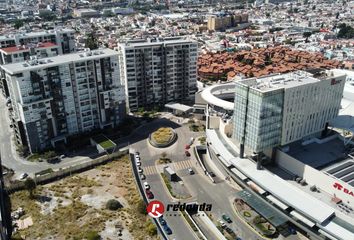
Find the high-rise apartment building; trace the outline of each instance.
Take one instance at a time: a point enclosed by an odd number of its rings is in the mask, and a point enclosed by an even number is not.
[[[118,45],[118,49],[120,60],[120,71],[122,82],[124,80],[129,110],[135,111],[142,107],[162,106],[166,103],[171,102],[185,102],[194,98],[194,94],[197,89],[197,67],[198,47],[197,42],[182,38],[167,38],[165,39],[153,39],[129,41]]]
[[[334,75],[333,72],[316,78],[311,74],[301,71],[298,71],[286,74],[266,76],[261,78],[253,78],[237,81],[236,86],[234,118],[234,138],[240,143],[242,152],[245,147],[257,153],[279,146],[282,146],[290,143],[321,132],[328,126],[328,122],[336,117],[339,111],[345,82],[345,75]]]
[[[23,62],[27,60],[30,60],[31,57],[43,58],[57,56],[59,53],[59,49],[60,47],[58,45],[51,42],[44,42],[46,43],[29,44],[25,46],[25,45],[9,47],[0,48],[0,65],[12,63]]]
[[[58,29],[54,30],[50,30],[35,32],[25,32],[0,36],[0,48],[11,47],[18,47],[22,46],[24,47],[30,44],[34,44],[50,42],[55,44],[59,46],[58,53],[61,54],[65,54],[70,53],[76,51],[75,39],[74,38],[75,30],[71,29]]]
[[[25,33],[19,33],[0,36],[0,65],[19,62],[30,60],[31,57],[43,58],[48,57],[75,52],[76,48],[74,36],[75,31],[71,29],[57,29],[55,30]],[[3,72],[1,72],[0,88],[2,89],[4,95],[8,97],[8,88],[4,79]]]
[[[118,57],[117,52],[109,49],[81,52],[40,59],[33,59],[26,62],[9,64],[1,66],[5,73],[11,101],[11,116],[17,142],[28,146],[32,152],[44,149],[59,142],[64,142],[69,135],[118,124],[125,115],[125,96],[123,83],[120,79]]]

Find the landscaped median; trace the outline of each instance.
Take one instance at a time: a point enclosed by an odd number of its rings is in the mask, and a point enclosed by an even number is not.
[[[185,210],[186,211],[182,211],[182,215],[195,234],[196,234],[199,239],[206,239],[206,238],[195,222],[194,222],[188,212]]]
[[[236,211],[239,216],[251,227],[261,235],[265,237],[271,238],[275,236],[276,232],[276,228],[273,226],[265,219],[261,216],[255,211],[245,202],[241,199],[235,199],[233,203],[233,204]]]
[[[172,128],[168,127],[161,127],[149,135],[149,143],[153,146],[158,148],[162,148],[167,147],[173,144],[177,139],[177,135],[175,131]]]
[[[160,173],[160,175],[163,181],[163,183],[166,187],[168,191],[173,198],[180,199],[187,199],[191,197],[187,188],[183,185],[181,184],[184,182],[180,181],[176,182],[170,181],[166,174],[164,173]]]

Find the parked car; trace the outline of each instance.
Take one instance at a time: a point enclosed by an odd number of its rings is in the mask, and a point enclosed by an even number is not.
[[[135,154],[137,156],[141,155],[140,154],[140,152],[136,151]]]
[[[140,178],[141,180],[145,180],[146,178],[146,176],[144,174],[140,174]]]
[[[190,145],[188,144],[186,145],[185,146],[186,151],[187,150],[190,149]]]
[[[153,193],[149,190],[147,188],[146,193],[148,199],[153,199],[154,197]]]
[[[234,233],[232,229],[228,227],[226,227],[225,230],[227,233],[232,234]]]
[[[215,174],[213,172],[209,172],[209,174],[211,177],[215,177]]]
[[[138,169],[138,173],[143,173],[143,169],[140,167],[136,168]]]
[[[141,162],[140,161],[136,161],[136,165],[139,166],[141,166]]]
[[[172,231],[168,225],[166,224],[167,225],[163,225],[163,228],[167,235],[168,233],[168,235],[172,234]]]
[[[22,173],[20,176],[21,181],[22,180],[28,177],[28,174],[26,173]]]
[[[226,223],[220,219],[219,218],[218,222],[223,229],[227,227]]]
[[[194,172],[192,168],[188,168],[188,171],[191,176],[192,174],[193,176]]]
[[[228,215],[224,214],[222,215],[222,219],[226,221],[228,223],[232,223],[232,221],[230,217]]]
[[[158,218],[160,219],[158,219],[161,225],[163,226],[167,224],[165,220],[164,220],[162,216],[160,217]]]
[[[63,154],[58,157],[61,159],[67,158],[66,157],[66,155]]]
[[[136,155],[135,158],[136,161],[140,161],[141,159],[139,155]]]
[[[54,158],[47,159],[47,162],[52,164],[56,164],[61,162],[61,158],[59,157],[52,157]]]
[[[144,187],[147,191],[148,190],[150,189],[150,185],[146,182],[144,182]]]
[[[192,155],[188,152],[190,151],[185,151],[185,156],[190,157]]]

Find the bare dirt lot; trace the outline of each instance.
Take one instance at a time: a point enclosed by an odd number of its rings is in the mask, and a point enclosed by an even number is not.
[[[158,239],[156,232],[156,228],[145,214],[145,205],[140,198],[139,194],[134,181],[128,156],[125,156],[117,160],[80,174],[65,178],[57,182],[41,186],[37,186],[34,199],[30,199],[28,191],[20,191],[11,195],[12,205],[12,210],[17,210],[20,206],[24,209],[26,214],[20,218],[32,217],[33,221],[33,225],[26,229],[19,231],[14,235],[13,239],[89,239],[87,240],[102,239]],[[109,210],[106,206],[107,201],[113,199],[118,200],[123,207],[117,210]]]

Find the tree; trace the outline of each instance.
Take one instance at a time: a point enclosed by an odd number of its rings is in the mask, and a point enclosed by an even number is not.
[[[304,32],[303,35],[303,37],[307,38],[311,36],[313,34],[310,32]]]
[[[304,32],[303,34],[303,38],[304,36],[306,38],[305,42],[309,42],[308,39],[312,34],[311,32]]]
[[[106,208],[113,211],[118,210],[118,209],[123,207],[120,202],[114,199],[110,199],[106,204]]]
[[[24,24],[23,20],[19,19],[16,19],[14,23],[14,27],[17,29],[21,28]]]
[[[89,231],[88,233],[87,231],[85,238],[88,240],[100,240],[101,238],[97,231]]]
[[[351,39],[354,38],[354,28],[350,26],[345,24],[346,23],[343,23],[339,25],[339,29],[340,29],[337,35],[338,39],[339,38]]]
[[[146,222],[145,227],[146,232],[151,236],[153,236],[157,234],[157,229],[155,225],[150,221],[152,220],[150,220]]]
[[[16,149],[20,156],[23,157],[27,156],[29,154],[29,150],[27,146],[22,145],[18,145],[16,144],[17,149],[16,147]]]
[[[98,47],[98,43],[97,38],[93,32],[92,32],[88,34],[86,39],[85,42],[85,46],[86,48],[90,48],[91,50],[99,48]]]
[[[40,18],[46,21],[52,21],[56,19],[57,18],[55,14],[53,12],[49,12],[45,11],[46,12],[41,12],[39,15]]]
[[[25,188],[29,193],[31,200],[34,196],[33,194],[36,187],[36,185],[35,181],[31,178],[27,178],[24,183],[25,187]]]
[[[145,215],[147,214],[146,207],[146,205],[143,200],[139,199],[139,200],[136,205],[136,208],[139,213]]]
[[[166,152],[163,152],[161,155],[161,159],[166,159],[167,155]]]

